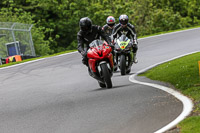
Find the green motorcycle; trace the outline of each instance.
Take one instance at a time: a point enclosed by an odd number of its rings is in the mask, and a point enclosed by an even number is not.
[[[121,35],[117,40],[115,46],[116,61],[119,67],[121,74],[122,75],[129,74],[131,70],[131,67],[133,63],[133,59],[132,44],[130,43],[130,39],[124,35]]]

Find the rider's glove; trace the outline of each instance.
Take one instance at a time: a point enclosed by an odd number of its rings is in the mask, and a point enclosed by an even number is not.
[[[137,40],[133,40],[133,44],[136,45],[138,44]]]
[[[113,49],[114,49],[114,45],[112,44],[108,45]]]

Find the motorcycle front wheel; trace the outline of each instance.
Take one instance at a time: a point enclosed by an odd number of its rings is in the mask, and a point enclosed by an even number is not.
[[[112,84],[110,72],[109,73],[108,67],[106,63],[104,63],[100,65],[101,67],[102,76],[104,80],[105,84],[107,88],[112,88]]]
[[[126,73],[126,60],[125,55],[122,54],[120,57],[120,67],[121,75],[125,75]]]
[[[107,86],[99,81],[98,82],[98,83],[101,88],[105,88]]]

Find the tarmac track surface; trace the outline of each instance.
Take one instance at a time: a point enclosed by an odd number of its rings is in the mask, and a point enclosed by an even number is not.
[[[158,130],[172,121],[182,112],[183,104],[170,94],[152,87],[135,84],[129,81],[129,75],[121,76],[119,72],[114,73],[112,79],[113,85],[113,89],[103,89],[99,87],[97,81],[89,76],[86,67],[81,62],[81,57],[77,52],[69,54],[55,57],[13,67],[0,69],[0,132],[5,133],[152,133]],[[138,64],[133,65],[131,75],[147,67],[152,65],[186,53],[192,52],[200,49],[200,28],[192,30],[148,38],[139,40],[138,60]]]

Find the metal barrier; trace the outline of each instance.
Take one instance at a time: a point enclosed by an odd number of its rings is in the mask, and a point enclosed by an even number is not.
[[[0,56],[4,58],[9,56],[16,55],[36,56],[34,46],[32,39],[31,30],[33,25],[31,24],[27,24],[8,22],[0,22]]]

